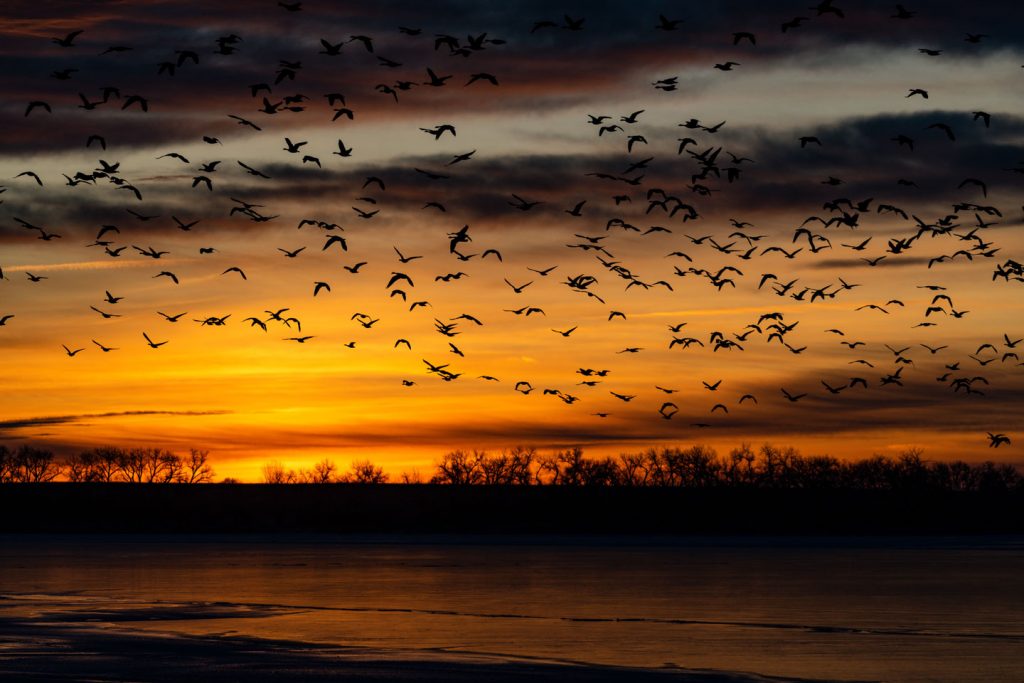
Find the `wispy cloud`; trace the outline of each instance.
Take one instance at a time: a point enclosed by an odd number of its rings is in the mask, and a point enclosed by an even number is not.
[[[0,421],[0,430],[12,430],[51,425],[61,425],[80,424],[88,420],[117,418],[122,417],[155,416],[182,416],[189,417],[231,414],[231,410],[179,411],[147,410],[131,410],[101,413],[91,413],[71,415],[40,416]]]

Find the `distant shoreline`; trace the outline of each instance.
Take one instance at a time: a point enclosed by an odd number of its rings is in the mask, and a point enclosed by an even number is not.
[[[296,533],[374,534],[454,534],[511,537],[521,534],[551,536],[819,535],[991,535],[1024,533],[1024,491],[968,492],[917,490],[775,489],[527,486],[359,484],[213,484],[205,485],[89,483],[0,484],[0,533],[169,533],[173,534]]]

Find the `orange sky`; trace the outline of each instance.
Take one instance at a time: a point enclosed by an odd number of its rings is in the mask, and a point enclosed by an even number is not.
[[[724,451],[743,442],[793,444],[806,453],[859,457],[923,446],[927,457],[1021,461],[1016,443],[994,454],[984,433],[1019,431],[1021,406],[1024,303],[1019,281],[992,278],[997,265],[1021,256],[1019,174],[1005,170],[1023,159],[1019,44],[962,45],[952,22],[941,61],[916,50],[939,20],[877,32],[869,15],[840,24],[817,18],[802,35],[779,35],[775,18],[752,5],[727,17],[706,14],[690,19],[726,35],[686,42],[654,32],[651,17],[616,34],[611,17],[593,13],[586,31],[528,31],[539,16],[466,11],[449,32],[504,39],[465,58],[433,49],[434,28],[417,8],[397,6],[425,35],[405,37],[376,15],[257,12],[233,29],[231,16],[214,14],[201,30],[159,3],[56,21],[34,7],[15,5],[0,24],[16,66],[4,78],[17,99],[2,107],[0,182],[0,315],[14,315],[0,330],[0,438],[6,444],[37,443],[65,452],[105,444],[209,449],[218,475],[255,480],[264,461],[304,468],[327,456],[340,464],[370,457],[392,473],[429,469],[451,447],[582,446],[591,454],[613,454],[659,444],[708,443]],[[248,85],[272,83],[271,100],[302,92],[304,111],[262,115]],[[856,213],[856,226],[805,224],[832,244],[814,253],[793,231],[810,216],[840,216]],[[107,84],[151,99],[148,113],[113,102],[80,110],[78,92],[97,102]],[[321,33],[336,42],[364,30],[375,37],[375,53],[349,42],[339,62],[318,54]],[[62,178],[101,167],[121,163],[114,176],[140,189],[141,202],[103,176],[71,187]],[[701,217],[687,222],[648,202],[654,187],[694,207]],[[812,302],[775,294],[772,283],[795,281],[791,294],[822,288],[836,296]],[[735,25],[762,25],[757,49],[730,45]],[[343,91],[355,118],[335,121],[322,92]],[[714,173],[695,180],[701,161],[676,149],[682,137],[694,138],[687,151],[714,154]],[[155,64],[194,49],[201,59],[157,78]],[[211,55],[217,35],[242,34],[237,55]],[[777,312],[791,329],[780,344],[761,315]],[[303,62],[294,80],[273,84],[281,59]],[[417,84],[394,100],[373,86],[405,79]],[[578,274],[596,277],[592,298],[565,285]],[[453,255],[447,235],[465,225],[473,240]],[[104,224],[110,248],[127,247],[116,259],[90,243]],[[604,114],[624,129],[600,134],[587,115]],[[453,79],[443,88],[424,87],[427,66]],[[428,373],[424,359],[461,375],[450,383]],[[650,83],[674,74],[683,92],[658,92]],[[448,122],[459,132],[436,139],[420,130]],[[921,222],[932,230],[901,251],[889,241],[914,237]],[[978,396],[954,391],[951,381],[973,377]],[[695,269],[717,272],[735,283],[717,288]],[[70,49],[48,39],[84,27]],[[349,250],[321,249],[330,234],[344,236]],[[284,307],[302,330],[267,319]],[[673,337],[695,337],[705,346],[668,348]],[[743,348],[712,350],[715,331]],[[458,322],[454,338],[437,333],[434,321]],[[480,72],[495,74],[501,85],[464,82]],[[83,146],[93,132],[106,136],[107,150]],[[116,43],[134,47],[126,55],[96,56]],[[32,100],[48,101],[53,113],[24,111]],[[913,153],[890,140],[900,133],[916,140]],[[541,203],[528,211],[515,208],[513,194]],[[307,142],[299,155],[286,152],[284,138]],[[48,241],[16,218],[62,236]],[[61,68],[78,68],[67,82],[47,75]],[[262,131],[238,126],[228,113],[255,121]],[[841,197],[866,207],[821,208]],[[295,228],[305,217],[340,226]],[[658,414],[666,400],[680,409],[670,420]],[[729,58],[741,63],[730,73],[711,68]],[[679,127],[693,117],[720,130]],[[351,157],[334,156],[339,138],[354,150]],[[583,377],[579,368],[610,370],[605,378]],[[829,394],[857,376],[869,384]],[[764,248],[803,249],[793,260]],[[989,128],[971,114],[981,107],[992,115]],[[170,252],[157,261],[132,245]],[[877,212],[881,204],[895,205],[909,217]],[[376,63],[382,53],[403,64],[393,69]],[[261,206],[247,217],[233,198]],[[507,312],[523,306],[544,310],[528,317]],[[929,264],[964,248],[972,256]],[[267,333],[243,321],[252,315],[267,323]],[[934,122],[950,124],[957,138],[950,141]],[[931,97],[905,97],[911,87],[926,88]],[[194,321],[230,315],[223,327]],[[633,185],[587,173],[642,179]],[[901,386],[880,381],[900,368]],[[401,264],[394,249],[423,258]],[[271,178],[247,176],[237,160]],[[171,218],[201,222],[185,232]],[[396,271],[413,280],[386,287]],[[522,380],[534,387],[528,396],[512,388]],[[432,181],[414,168],[450,176]],[[380,321],[365,329],[355,313]],[[641,229],[608,227],[615,218]],[[172,324],[157,313],[186,314]],[[823,140],[801,149],[804,134]],[[214,189],[191,185],[202,174]],[[807,397],[788,402],[780,389]],[[581,217],[566,213],[585,199]],[[313,297],[318,280],[332,288]],[[861,260],[885,255],[876,268]]]

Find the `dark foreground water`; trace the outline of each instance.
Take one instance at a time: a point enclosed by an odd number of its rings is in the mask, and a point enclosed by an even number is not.
[[[501,542],[462,538],[411,539],[256,537],[46,537],[0,536],[0,676],[11,678],[121,680],[172,679],[208,664],[207,678],[235,666],[223,680],[258,680],[251,669],[310,679],[347,672],[357,679],[407,679],[429,670],[431,680],[522,678],[576,680],[624,673],[621,680],[640,679],[640,669],[657,669],[659,681],[692,671],[723,672],[706,680],[753,680],[740,672],[791,679],[901,681],[1024,681],[1024,539],[733,539],[651,540],[505,539]]]

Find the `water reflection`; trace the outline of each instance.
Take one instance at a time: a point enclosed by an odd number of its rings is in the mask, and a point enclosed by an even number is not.
[[[673,665],[811,678],[922,681],[1014,680],[1024,666],[1024,554],[1018,541],[1004,539],[983,543],[944,540],[837,543],[789,542],[785,544],[710,542],[677,545],[517,544],[350,542],[342,539],[20,538],[4,538],[0,554],[5,614],[45,613],[54,622],[92,620],[143,629],[205,635],[227,634],[408,652],[490,653],[510,656],[649,667]]]

